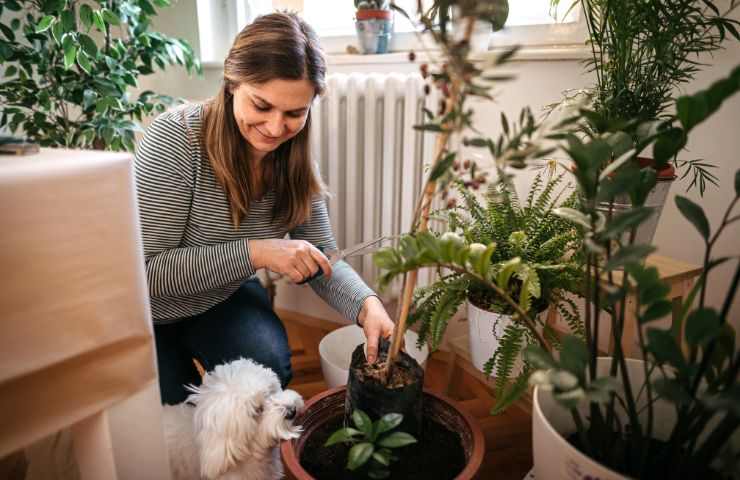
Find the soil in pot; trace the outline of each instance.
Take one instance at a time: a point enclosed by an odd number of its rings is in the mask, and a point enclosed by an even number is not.
[[[421,435],[417,438],[420,442],[395,450],[402,460],[392,463],[390,468],[391,474],[389,479],[419,480],[449,480],[454,478],[465,468],[465,457],[459,435],[427,417],[423,417],[421,428]],[[347,444],[338,444],[328,447],[323,446],[330,435],[343,426],[343,418],[338,416],[316,430],[307,440],[300,459],[302,467],[315,478],[323,480],[345,480],[363,478],[363,472],[359,471],[352,472],[346,469],[347,455],[351,446]]]
[[[378,360],[373,364],[368,364],[364,352],[363,345],[358,346],[353,353],[351,362],[345,406],[345,422],[349,426],[352,413],[356,408],[364,411],[374,421],[389,413],[400,413],[405,417],[398,429],[416,436],[420,431],[422,412],[424,371],[414,359],[404,352],[400,352],[388,379],[384,381],[381,374],[385,366],[390,343],[386,340],[380,340]]]

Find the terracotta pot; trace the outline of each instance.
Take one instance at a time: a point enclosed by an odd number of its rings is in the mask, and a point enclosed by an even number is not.
[[[481,465],[485,449],[484,437],[479,425],[468,413],[460,409],[453,400],[425,389],[424,394],[424,414],[429,415],[450,430],[460,434],[463,448],[467,462],[465,468],[454,480],[465,480],[474,478]],[[345,386],[325,391],[313,397],[307,402],[304,410],[297,422],[303,426],[304,432],[299,438],[283,442],[281,446],[281,453],[284,465],[286,478],[294,480],[315,480],[312,476],[301,467],[299,460],[305,444],[310,435],[326,422],[338,416],[344,415]]]
[[[370,20],[374,19],[379,20],[387,20],[391,19],[392,13],[390,10],[361,9],[356,10],[356,21],[366,20]]]

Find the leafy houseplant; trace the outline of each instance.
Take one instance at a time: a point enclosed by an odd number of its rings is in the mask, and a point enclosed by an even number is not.
[[[591,56],[587,62],[588,68],[595,76],[595,85],[590,89],[592,108],[599,115],[583,117],[583,125],[598,132],[602,132],[614,127],[622,129],[631,135],[638,151],[652,142],[645,134],[666,126],[650,125],[671,116],[667,109],[674,103],[674,93],[677,88],[692,80],[701,67],[699,55],[719,50],[728,35],[740,41],[740,22],[729,17],[740,3],[736,0],[721,3],[713,0],[658,0],[646,2],[641,0],[567,0],[573,7],[580,6],[589,32],[588,43],[591,48]],[[716,184],[717,179],[710,169],[713,165],[700,159],[685,161],[678,160],[675,152],[672,158],[676,169],[684,171],[682,178],[692,174],[692,180],[689,187],[698,186],[702,195],[708,183]],[[657,164],[665,164],[666,141],[685,145],[687,139],[674,130],[654,144],[653,158]],[[564,0],[551,0],[554,7]]]
[[[740,425],[740,353],[736,352],[735,333],[729,321],[729,311],[740,280],[740,264],[737,256],[713,258],[713,247],[727,226],[740,219],[734,210],[740,200],[740,169],[735,176],[735,195],[714,232],[701,206],[679,195],[675,202],[682,215],[696,228],[705,245],[703,273],[681,306],[669,330],[647,325],[673,311],[668,286],[660,280],[656,268],[644,266],[644,258],[656,248],[635,243],[635,230],[650,214],[650,209],[643,206],[645,194],[655,183],[655,174],[625,162],[610,175],[605,174],[615,153],[613,139],[626,134],[617,130],[582,138],[568,134],[564,148],[576,166],[575,173],[583,199],[578,210],[563,209],[559,213],[585,228],[586,342],[572,337],[565,338],[558,358],[536,346],[527,347],[525,358],[541,370],[531,377],[540,386],[535,392],[536,402],[552,397],[571,415],[573,428],[560,434],[573,433],[572,443],[589,459],[612,471],[632,478],[700,478],[718,470],[735,477],[740,469],[738,446],[732,451],[732,438]],[[669,126],[656,141],[670,147],[666,159],[682,148],[682,142],[669,143],[673,135],[686,139],[690,131],[716,111],[724,100],[740,90],[740,65],[730,76],[695,94],[677,99],[676,114],[667,120]],[[710,272],[725,261],[735,263],[735,271],[722,306],[718,310],[705,304]],[[629,365],[621,346],[626,308],[634,309],[640,325],[636,334],[644,361]],[[634,207],[608,220],[596,207],[599,199],[608,199],[620,193],[630,194]],[[597,348],[602,310],[607,311],[614,348],[613,357],[599,360]],[[627,304],[629,291],[637,292],[635,304]],[[535,419],[544,417],[536,406]],[[594,476],[593,469],[584,472]]]
[[[487,245],[496,244],[489,257],[492,278],[501,289],[510,292],[513,300],[533,318],[552,304],[568,322],[572,332],[582,333],[577,306],[564,292],[579,293],[580,266],[577,253],[580,249],[580,233],[571,223],[552,213],[561,200],[564,207],[576,207],[578,201],[575,192],[562,202],[566,187],[559,190],[565,174],[554,176],[552,171],[541,171],[535,177],[525,203],[520,202],[512,182],[506,178],[489,188],[484,205],[461,183],[456,184],[464,200],[464,206],[442,211],[441,218],[446,221],[449,239],[452,231],[459,233],[464,244],[475,250],[486,251]],[[516,400],[526,390],[529,368],[515,373],[514,365],[524,347],[537,341],[520,323],[510,321],[514,309],[472,275],[453,270],[429,286],[416,290],[415,307],[409,318],[409,324],[420,322],[419,342],[429,342],[434,349],[439,345],[447,323],[463,301],[468,300],[476,309],[469,308],[468,320],[471,326],[471,342],[476,341],[473,325],[473,315],[492,317],[491,324],[502,333],[496,351],[486,351],[484,372],[488,375],[495,374],[498,401],[493,411],[498,412]],[[539,322],[544,334],[554,343],[558,338],[547,323]],[[389,270],[382,280],[388,281],[395,277],[395,271]],[[476,343],[471,349],[476,363],[479,348]],[[516,377],[511,388],[505,391],[511,375]],[[496,314],[477,313],[477,309]],[[491,325],[484,324],[484,328],[492,330]],[[490,330],[482,335],[496,334]]]
[[[1,0],[0,13],[13,19],[0,25],[0,60],[5,68],[5,77],[0,85],[0,127],[6,126],[13,132],[20,130],[27,138],[44,146],[76,148],[90,148],[134,151],[134,133],[141,130],[138,122],[155,111],[162,111],[175,100],[170,97],[145,90],[134,99],[128,89],[138,87],[138,78],[175,64],[183,65],[189,72],[200,71],[200,66],[190,46],[184,41],[150,31],[151,21],[156,14],[156,7],[170,6],[170,0],[99,0],[88,2],[69,0],[41,0],[33,1]]]
[[[393,454],[392,450],[418,442],[413,436],[402,431],[390,432],[399,426],[403,419],[403,415],[391,413],[386,415],[374,422],[361,410],[355,410],[352,414],[352,420],[356,428],[346,427],[339,429],[330,436],[323,446],[327,447],[339,443],[349,443],[353,445],[349,450],[346,468],[351,471],[355,471],[367,465],[367,477],[375,479],[387,478],[390,474],[388,467],[392,463],[400,458]]]

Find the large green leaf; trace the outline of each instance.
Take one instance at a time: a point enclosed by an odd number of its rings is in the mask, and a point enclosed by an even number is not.
[[[410,444],[417,443],[417,441],[413,436],[408,433],[404,432],[394,432],[390,434],[383,437],[378,441],[378,445],[382,447],[389,448],[399,448]]]
[[[93,11],[91,7],[87,4],[80,5],[79,14],[80,19],[87,32],[92,27],[93,21]]]
[[[362,435],[361,431],[351,428],[347,427],[336,431],[328,438],[324,445],[326,447],[339,443],[351,442],[355,440],[355,437]]]
[[[580,338],[573,335],[566,335],[563,339],[562,344],[562,348],[560,352],[560,366],[564,369],[574,374],[579,378],[583,378],[589,359],[589,353],[585,342]]]
[[[541,369],[547,369],[556,368],[557,364],[550,353],[537,345],[528,345],[523,351],[523,358],[530,363],[536,368]]]
[[[355,445],[350,449],[348,457],[347,466],[348,469],[353,471],[365,464],[371,457],[374,451],[374,445],[368,442],[363,442]]]
[[[705,241],[708,240],[710,233],[710,228],[708,220],[701,206],[687,198],[682,196],[676,196],[675,201],[676,205],[683,216],[692,223]]]
[[[660,319],[672,313],[673,305],[670,300],[661,299],[651,305],[639,316],[639,320],[642,324],[655,320]]]
[[[604,230],[598,235],[604,239],[615,239],[620,238],[622,234],[638,226],[650,217],[654,212],[654,208],[644,207],[636,207],[626,211],[616,216],[609,220]]]
[[[352,418],[354,425],[360,430],[369,438],[372,434],[372,422],[369,416],[362,410],[356,409],[352,414]]]
[[[630,264],[642,262],[647,256],[657,249],[651,245],[627,245],[618,250],[614,255],[610,257],[604,267],[604,272],[612,271],[630,265]]]
[[[36,27],[36,33],[42,33],[51,28],[52,24],[55,19],[55,17],[51,15],[45,15],[39,22]]]
[[[680,371],[686,370],[686,362],[679,346],[670,331],[651,328],[647,333],[648,345],[647,343],[648,351],[651,352],[658,363],[667,363],[675,367]]]
[[[386,432],[395,428],[402,423],[403,419],[403,415],[398,413],[390,413],[383,416],[377,423],[374,433],[375,436]]]
[[[686,322],[685,329],[685,334],[686,340],[689,345],[696,346],[704,345],[718,336],[721,331],[721,322],[718,314],[714,309],[708,308],[703,308],[694,311],[690,314]]]

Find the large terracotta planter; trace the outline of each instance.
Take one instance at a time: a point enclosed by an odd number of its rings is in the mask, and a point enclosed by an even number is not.
[[[297,422],[303,426],[304,432],[299,438],[283,442],[281,446],[281,453],[284,465],[286,478],[294,480],[314,480],[312,476],[301,467],[299,460],[307,439],[315,430],[328,421],[344,414],[345,387],[343,386],[317,394],[307,402],[304,410]],[[460,434],[467,464],[455,480],[473,479],[481,465],[485,449],[484,438],[479,425],[469,414],[457,407],[454,401],[438,394],[424,390],[424,415],[430,415],[437,421],[449,429]]]

